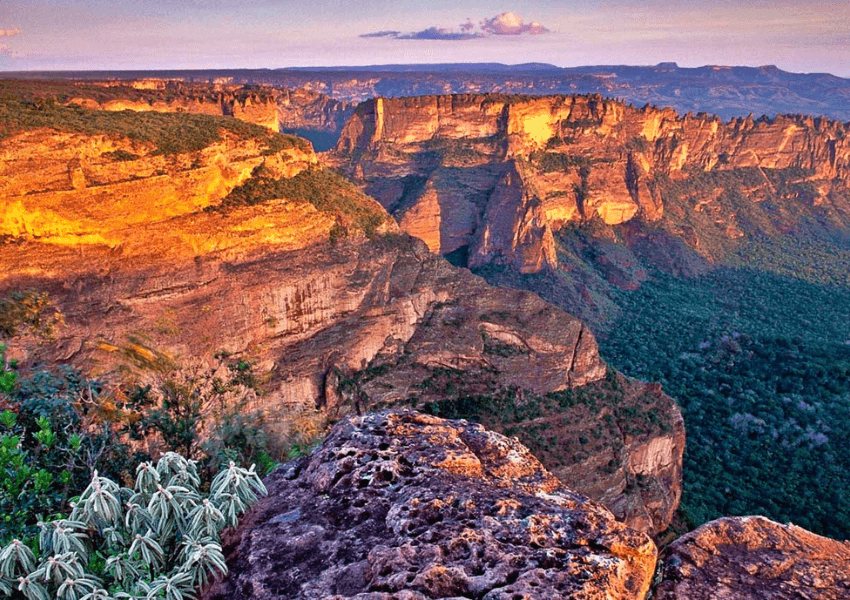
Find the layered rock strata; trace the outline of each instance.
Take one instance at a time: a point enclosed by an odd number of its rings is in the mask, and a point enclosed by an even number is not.
[[[413,600],[465,598],[496,600],[575,598],[623,600],[644,598],[654,573],[656,548],[647,537],[627,529],[600,505],[566,488],[519,443],[463,421],[448,421],[410,412],[374,414],[344,421],[335,427],[322,446],[311,455],[278,469],[266,479],[270,494],[247,515],[226,545],[230,575],[205,593],[205,599],[240,599]]]
[[[794,116],[767,119],[737,118],[727,123],[705,114],[680,116],[670,109],[636,108],[598,96],[560,96],[544,97],[457,95],[369,100],[360,106],[345,128],[335,151],[327,160],[349,174],[394,215],[404,229],[424,239],[432,251],[457,256],[473,267],[502,261],[527,274],[559,266],[556,234],[567,225],[599,220],[606,225],[659,223],[709,260],[720,251],[713,239],[719,235],[733,240],[754,232],[786,227],[792,212],[828,212],[830,221],[846,226],[850,221],[850,207],[845,193],[850,176],[850,147],[847,124],[817,118]],[[681,182],[696,181],[699,174],[732,174],[741,180],[741,193],[752,201],[757,216],[737,210],[725,198],[730,188],[703,182],[686,199],[676,193]],[[689,214],[703,213],[710,231],[704,233]],[[757,205],[765,200],[777,201],[780,208]]]
[[[152,356],[170,356],[174,360],[206,360],[225,352],[253,361],[266,390],[253,405],[282,436],[301,413],[332,419],[378,406],[425,404],[441,398],[433,383],[445,376],[447,386],[462,381],[478,394],[493,396],[508,393],[541,397],[603,381],[607,372],[590,331],[578,320],[529,293],[492,288],[467,271],[454,268],[417,241],[396,233],[390,218],[372,199],[340,189],[315,188],[312,196],[320,208],[340,193],[350,193],[343,209],[318,209],[313,203],[284,196],[249,205],[225,204],[238,184],[258,185],[258,176],[325,185],[314,155],[297,143],[273,152],[265,143],[229,135],[199,152],[163,155],[145,144],[110,135],[88,135],[35,129],[0,141],[0,187],[11,201],[0,210],[4,244],[0,245],[0,295],[22,290],[46,290],[67,323],[48,344],[37,338],[16,340],[9,351],[25,366],[69,362],[90,372],[109,375],[127,361],[127,344]],[[652,532],[664,529],[679,499],[682,447],[681,416],[669,397],[636,394],[593,412],[580,405],[570,411],[583,425],[557,428],[550,436],[567,435],[549,463],[569,484],[607,502],[627,522]],[[650,397],[656,426],[629,433],[625,409],[641,402]],[[367,239],[344,209],[354,215],[371,214],[383,220]],[[594,440],[566,466],[562,464],[583,437]],[[594,419],[607,415],[612,424],[600,429]],[[645,447],[657,438],[661,446],[650,451]]]

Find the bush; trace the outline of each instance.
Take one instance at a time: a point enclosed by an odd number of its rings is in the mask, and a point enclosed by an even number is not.
[[[236,525],[238,517],[267,492],[253,466],[246,470],[231,463],[211,481],[209,494],[201,494],[201,480],[195,462],[174,453],[167,453],[155,465],[145,462],[137,466],[134,488],[125,488],[95,472],[89,485],[78,498],[68,518],[39,523],[40,532],[35,553],[25,541],[16,539],[0,551],[0,590],[10,597],[16,591],[26,600],[105,600],[113,598],[162,598],[176,600],[194,597],[196,591],[227,571],[220,540],[223,527]]]

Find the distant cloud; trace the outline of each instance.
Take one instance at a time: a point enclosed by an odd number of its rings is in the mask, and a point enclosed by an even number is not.
[[[529,34],[533,35],[547,33],[551,31],[536,22],[524,23],[522,18],[512,12],[506,12],[489,19],[483,19],[477,29],[471,19],[459,25],[457,30],[433,26],[420,31],[409,33],[404,33],[397,31],[381,31],[359,35],[362,38],[386,38],[402,40],[433,40],[456,41],[468,40],[487,37],[494,35],[512,35]]]
[[[495,35],[519,35],[525,33],[535,35],[549,32],[549,30],[536,22],[525,24],[522,18],[514,13],[506,12],[489,19],[484,20],[481,24],[482,30]]]
[[[385,31],[381,31],[370,33],[360,35],[359,37],[364,38],[373,38],[388,37],[395,38],[402,34],[400,31],[392,31],[389,30]]]
[[[418,32],[395,36],[395,39],[441,40],[455,41],[462,40],[466,40],[484,37],[483,33],[466,31],[456,32],[448,29],[435,27],[430,27],[426,29]]]
[[[17,28],[13,28],[15,29],[0,29],[0,37],[8,36],[9,37],[17,35],[23,32]]]

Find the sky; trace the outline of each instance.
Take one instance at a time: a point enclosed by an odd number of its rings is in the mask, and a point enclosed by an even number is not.
[[[0,0],[0,70],[81,70],[251,68],[453,62],[550,63],[559,66],[618,64],[647,65],[673,61],[681,66],[773,64],[790,72],[827,72],[850,78],[850,2],[734,0],[613,0],[605,1],[511,0],[501,1],[463,0],[443,1],[397,0]]]

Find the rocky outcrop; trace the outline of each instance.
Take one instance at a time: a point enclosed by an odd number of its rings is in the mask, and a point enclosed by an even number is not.
[[[279,120],[281,130],[313,130],[336,134],[340,132],[356,107],[355,103],[335,99],[320,93],[304,89],[294,89],[280,91],[277,98]]]
[[[266,127],[276,132],[280,130],[276,101],[279,91],[267,87],[232,84],[195,84],[172,80],[142,80],[123,82],[113,81],[71,86],[64,93],[74,95],[69,102],[88,108],[111,111],[130,110],[134,111],[177,112],[232,117]]]
[[[448,421],[411,412],[375,414],[344,421],[335,427],[321,447],[310,456],[276,469],[266,480],[270,493],[248,514],[225,545],[230,574],[205,594],[205,600],[222,599],[412,600],[466,598],[497,600],[576,598],[621,600],[645,598],[655,568],[656,548],[649,539],[622,526],[603,507],[566,488],[519,443],[464,421]]]
[[[22,133],[0,142],[0,156],[5,157],[0,185],[13,200],[0,213],[5,243],[0,245],[0,297],[14,290],[45,290],[66,321],[53,340],[16,340],[11,350],[24,366],[67,362],[107,377],[126,363],[128,344],[147,353],[203,361],[225,352],[253,362],[266,391],[246,410],[262,409],[271,428],[285,436],[298,414],[319,420],[334,419],[375,407],[434,403],[449,386],[494,399],[510,393],[520,414],[523,397],[543,398],[604,381],[607,372],[591,332],[578,320],[527,292],[497,289],[427,251],[421,242],[398,233],[387,214],[372,200],[314,166],[315,157],[298,145],[273,153],[265,143],[228,137],[199,152],[162,155],[142,144],[116,137],[37,130]],[[597,435],[571,428],[562,446],[578,449],[581,437],[594,440],[563,469],[564,452],[550,463],[574,489],[586,487],[630,523],[652,532],[663,529],[678,498],[682,444],[675,440],[660,452],[640,450],[654,438],[677,438],[680,418],[674,402],[653,397],[654,427],[625,431],[630,419],[623,411],[643,396],[619,394],[605,407],[613,421],[601,429],[583,406],[565,406],[563,413]],[[270,178],[298,180],[283,195],[241,205],[225,201],[239,182],[255,190]],[[377,218],[368,239],[356,226],[364,215]],[[87,186],[72,186],[71,175],[82,172]],[[665,498],[653,491],[657,482]]]
[[[850,544],[818,536],[791,524],[782,525],[761,517],[730,517],[711,522],[675,541],[667,550],[663,565],[663,580],[657,587],[654,597],[663,600],[719,600],[723,599],[752,600],[767,598],[774,600],[838,600],[850,597]]]
[[[846,227],[850,220],[850,204],[846,192],[850,178],[850,147],[847,124],[818,118],[791,116],[768,119],[737,118],[728,123],[706,114],[678,116],[672,109],[636,108],[598,96],[507,97],[495,95],[455,95],[371,100],[362,104],[346,126],[335,151],[327,160],[354,178],[397,218],[404,229],[423,238],[434,252],[462,255],[471,268],[502,262],[526,274],[559,267],[557,234],[566,225],[600,221],[603,225],[662,230],[683,241],[706,260],[715,260],[738,239],[786,228],[792,213],[826,213],[831,223]],[[750,202],[745,210],[731,201],[734,193]]]
[[[0,142],[0,194],[4,199],[0,212],[0,235],[65,245],[100,244],[116,248],[127,242],[134,243],[133,226],[160,223],[216,205],[235,187],[250,178],[255,169],[262,166],[283,176],[291,177],[317,164],[316,156],[305,142],[293,141],[287,148],[274,153],[262,140],[240,137],[225,131],[221,140],[198,151],[176,154],[160,154],[152,145],[110,135],[88,135],[40,129],[20,133]]]

